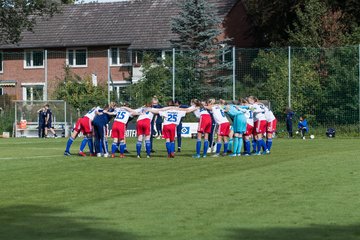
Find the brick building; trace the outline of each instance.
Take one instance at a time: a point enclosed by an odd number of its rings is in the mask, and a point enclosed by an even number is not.
[[[171,48],[171,43],[176,37],[171,31],[171,19],[179,10],[178,0],[145,0],[131,1],[108,3],[94,3],[63,6],[61,12],[49,19],[39,19],[33,32],[23,32],[21,41],[15,45],[0,45],[0,94],[12,95],[16,100],[49,100],[53,91],[64,76],[64,66],[71,67],[72,72],[81,76],[89,76],[99,84],[106,84],[110,77],[115,85],[113,91],[118,92],[123,87],[137,81],[141,76],[141,58],[144,50],[153,51],[160,56],[164,56]],[[251,47],[254,41],[248,34],[250,27],[246,14],[245,8],[240,0],[209,0],[217,7],[219,16],[223,19],[224,37],[233,39],[232,45],[239,47]]]

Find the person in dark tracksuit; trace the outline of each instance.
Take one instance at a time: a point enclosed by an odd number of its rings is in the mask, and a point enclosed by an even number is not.
[[[156,128],[157,138],[160,139],[161,139],[162,133],[162,128],[163,118],[161,116],[157,115],[155,122]]]
[[[181,152],[182,138],[182,125],[183,117],[178,125],[176,130],[177,134],[177,144],[178,148],[177,152]],[[180,104],[182,103],[178,100],[176,98],[174,102],[175,106],[176,106],[180,108],[188,108],[191,106]]]
[[[105,156],[103,157],[107,157],[109,156],[108,152],[107,135],[108,130],[107,126],[110,121],[112,117],[112,115],[108,115],[107,112],[111,112],[113,111],[112,107],[110,110],[108,105],[106,106],[105,106],[103,110],[99,110],[97,114],[93,120],[92,123],[94,131],[95,139],[95,150],[97,154],[98,157]]]
[[[286,114],[286,128],[288,133],[288,137],[291,138],[293,137],[293,118],[295,114],[294,113],[290,108],[286,108],[285,112]]]
[[[45,136],[45,125],[46,111],[45,107],[42,107],[42,108],[38,110],[38,137],[40,138],[44,138]]]

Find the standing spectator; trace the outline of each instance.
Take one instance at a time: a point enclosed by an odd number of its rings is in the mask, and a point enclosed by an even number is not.
[[[53,135],[56,139],[57,135],[58,134],[56,134],[52,125],[52,112],[50,108],[49,109],[49,104],[46,104],[45,107],[46,114],[45,121],[45,139],[47,136],[49,130]]]
[[[38,137],[40,138],[44,138],[45,136],[45,124],[46,112],[45,107],[43,107],[37,111],[38,113]]]
[[[308,126],[307,119],[306,121],[306,116],[304,115],[300,117],[298,125],[298,130],[301,134],[302,139],[306,140],[305,139],[305,134],[309,131]]]
[[[286,128],[288,133],[288,137],[291,138],[293,137],[293,125],[291,124],[293,124],[292,120],[293,122],[294,113],[290,108],[286,108],[285,112],[286,114]]]

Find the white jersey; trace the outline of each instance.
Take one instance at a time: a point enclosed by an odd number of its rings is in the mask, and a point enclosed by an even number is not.
[[[261,104],[262,103],[258,104],[256,103],[251,106],[254,116],[254,122],[259,121],[266,120],[265,115],[265,105]]]
[[[161,111],[159,112],[160,116],[164,117],[163,125],[165,125],[174,124],[179,125],[180,122],[183,117],[185,117],[186,113],[185,111],[173,110],[168,110],[166,111]]]
[[[89,111],[89,112],[85,114],[85,117],[88,117],[92,122],[94,118],[95,118],[96,112],[97,111],[101,109],[100,107],[94,107],[94,108]]]
[[[271,122],[276,119],[272,111],[270,110],[266,107],[265,108],[265,117],[267,122]]]
[[[114,121],[119,122],[126,124],[128,121],[130,116],[132,116],[131,113],[126,110],[122,108],[116,108],[114,111],[114,112],[116,115]]]
[[[247,124],[251,126],[254,126],[253,112],[249,109],[246,109],[246,112],[244,114],[247,120]]]
[[[197,118],[199,118],[203,115],[209,115],[210,117],[210,113],[205,109],[203,108],[199,108],[193,112]],[[192,109],[196,107],[192,106],[189,108],[193,108]]]
[[[228,119],[227,119],[223,109],[220,106],[216,105],[211,107],[213,108],[212,109],[213,117],[216,123],[220,125],[221,124],[229,122]]]
[[[154,116],[155,115],[151,112],[147,111],[147,108],[139,108],[134,111],[136,112],[140,115],[139,116],[137,120],[138,121],[145,119],[149,119],[151,122]]]

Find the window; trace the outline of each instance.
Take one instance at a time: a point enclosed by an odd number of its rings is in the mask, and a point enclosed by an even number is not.
[[[72,67],[86,67],[87,65],[87,49],[68,49],[67,52],[67,64]]]
[[[126,87],[130,85],[130,82],[123,82],[115,81],[111,88],[110,88],[113,93],[113,96],[118,100],[126,100]]]
[[[132,55],[131,50],[129,50],[126,48],[124,48],[114,47],[110,49],[111,65],[116,66],[131,66],[132,62]]]
[[[221,52],[219,56],[219,59],[220,63],[229,63],[233,61],[232,50],[232,49],[225,46],[221,49]]]
[[[43,68],[44,66],[44,54],[43,50],[26,50],[24,54],[24,68]]]
[[[40,85],[23,85],[23,100],[29,101],[40,100],[44,100],[44,85],[42,84]]]
[[[4,95],[3,87],[2,89],[0,86],[0,95]]]
[[[4,72],[3,71],[3,52],[0,52],[0,73]]]

